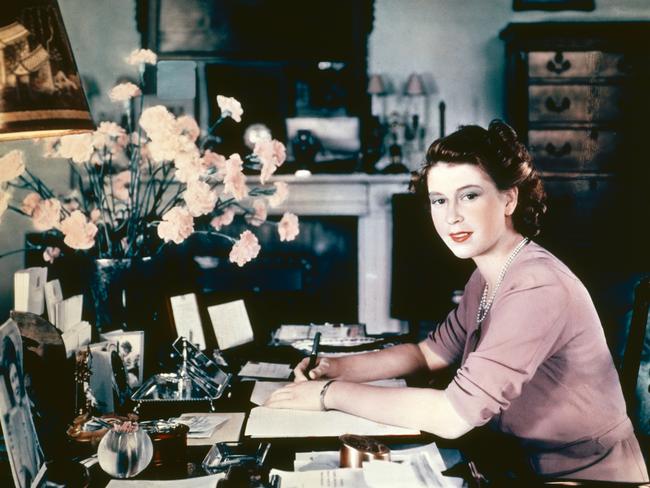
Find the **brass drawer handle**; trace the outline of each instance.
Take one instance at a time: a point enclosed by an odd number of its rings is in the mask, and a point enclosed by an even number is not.
[[[546,152],[551,156],[556,158],[560,158],[570,154],[572,149],[570,142],[566,142],[558,149],[553,143],[548,143],[545,147]]]
[[[561,104],[557,104],[555,100],[551,97],[547,97],[545,104],[546,108],[551,112],[560,113],[569,109],[571,104],[569,98],[563,97],[560,103]]]
[[[546,66],[547,70],[556,74],[560,74],[570,69],[571,67],[571,61],[563,59],[563,55],[561,52],[557,52],[552,60],[549,60]]]

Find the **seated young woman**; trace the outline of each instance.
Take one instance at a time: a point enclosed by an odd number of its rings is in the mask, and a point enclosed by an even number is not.
[[[388,424],[418,429],[446,438],[456,438],[483,424],[514,439],[532,473],[544,477],[640,482],[648,481],[648,474],[628,416],[618,378],[596,310],[584,285],[560,260],[530,239],[539,234],[539,219],[545,210],[543,186],[529,155],[509,125],[494,120],[487,129],[468,125],[430,145],[426,161],[415,182],[416,189],[428,197],[431,216],[438,235],[459,259],[471,259],[477,264],[457,308],[421,343],[399,345],[382,351],[338,358],[323,358],[307,373],[307,358],[295,368],[295,382],[273,393],[266,405],[273,408],[334,409]],[[444,391],[431,388],[388,388],[359,384],[374,380],[404,376],[424,371],[432,373],[456,365],[456,375]]]

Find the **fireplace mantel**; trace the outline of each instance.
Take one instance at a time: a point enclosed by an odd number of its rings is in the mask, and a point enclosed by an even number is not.
[[[391,198],[393,194],[408,192],[409,175],[380,175],[354,174],[336,175],[314,175],[304,178],[286,175],[275,176],[272,181],[284,181],[290,185],[289,199],[283,207],[269,210],[275,214],[290,211],[300,216],[358,216],[358,284],[359,321],[366,324],[367,331],[372,334],[405,332],[407,325],[402,321],[390,318],[391,271],[392,267],[392,213]]]

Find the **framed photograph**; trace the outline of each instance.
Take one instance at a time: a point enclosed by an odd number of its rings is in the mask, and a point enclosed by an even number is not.
[[[126,372],[128,385],[132,389],[134,389],[142,384],[143,380],[144,348],[144,331],[113,331],[101,335],[101,339],[109,342],[115,345],[118,354],[124,366]]]
[[[30,402],[25,389],[22,340],[17,324],[12,318],[0,326],[0,422],[9,459],[14,483],[17,488],[29,488],[36,477],[44,461],[43,455],[33,421],[30,409]]]
[[[556,11],[565,10],[570,10],[593,11],[595,8],[595,0],[513,0],[513,10],[517,11],[532,10]]]

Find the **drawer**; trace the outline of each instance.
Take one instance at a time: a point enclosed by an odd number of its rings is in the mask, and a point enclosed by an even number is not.
[[[531,130],[528,134],[528,146],[537,169],[544,171],[590,172],[607,172],[615,170],[616,158],[620,140],[620,135],[614,131],[599,130]]]
[[[529,52],[528,57],[528,70],[530,78],[579,78],[612,77],[624,75],[628,72],[628,64],[622,53],[606,53],[598,51],[566,52],[558,51],[554,52]]]
[[[531,85],[529,89],[529,118],[531,122],[603,122],[614,121],[621,118],[622,90],[620,86],[566,85]]]

